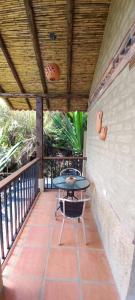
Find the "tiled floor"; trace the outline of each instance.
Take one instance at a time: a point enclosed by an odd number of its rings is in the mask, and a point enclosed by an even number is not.
[[[83,239],[81,223],[73,222],[67,220],[63,233],[62,246],[58,246],[58,237],[59,235],[62,218],[59,214],[56,222],[54,217],[55,201],[55,192],[46,192],[41,194],[33,210],[14,251],[3,273],[4,289],[4,294],[2,300],[117,300],[119,299],[105,254],[92,216],[89,208],[86,208],[85,217],[86,230],[88,245],[84,244]]]

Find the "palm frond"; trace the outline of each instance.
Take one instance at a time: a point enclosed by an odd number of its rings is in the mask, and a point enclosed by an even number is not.
[[[7,166],[10,160],[10,159],[15,153],[18,149],[21,144],[23,144],[23,142],[21,141],[17,143],[13,146],[13,147],[9,149],[5,155],[0,159],[0,172]]]

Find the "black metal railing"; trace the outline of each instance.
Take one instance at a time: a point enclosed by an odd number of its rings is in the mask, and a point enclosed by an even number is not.
[[[74,156],[76,157],[44,157],[44,169],[45,185],[45,189],[52,189],[56,187],[53,184],[53,178],[57,176],[59,176],[60,172],[62,169],[70,167],[70,168],[74,168],[78,169],[81,173],[82,175],[83,169],[83,162],[88,159],[85,157],[78,157]]]
[[[11,175],[4,179],[0,183],[0,256],[2,263],[7,255],[27,215],[38,193],[38,163],[39,159],[35,159],[15,172]]]

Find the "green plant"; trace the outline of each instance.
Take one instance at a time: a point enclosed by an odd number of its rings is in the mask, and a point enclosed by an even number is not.
[[[21,144],[23,144],[23,142],[21,141],[19,142],[9,149],[5,155],[0,158],[0,172],[2,172],[4,168],[8,165],[11,160],[11,158],[15,153]]]
[[[12,164],[19,165],[28,161],[30,157],[36,149],[36,115],[34,111],[12,111],[6,106],[0,105],[0,168],[5,168],[7,160],[7,165]],[[54,112],[44,112],[44,124],[43,128],[44,136],[45,153],[49,154],[51,148],[52,153],[55,147],[56,152],[60,150],[70,151],[74,155],[78,155],[82,154],[83,150],[83,139],[84,131],[87,125],[87,114],[82,112],[72,112],[68,113]],[[50,149],[47,152],[46,149]]]
[[[49,134],[53,139],[55,141],[53,145],[58,148],[65,149],[70,149],[73,153],[74,154],[82,154],[83,148],[83,142],[84,132],[86,125],[86,118],[83,112],[76,112],[64,114],[64,113],[57,112],[55,113],[51,113],[53,121],[53,125],[50,128]]]

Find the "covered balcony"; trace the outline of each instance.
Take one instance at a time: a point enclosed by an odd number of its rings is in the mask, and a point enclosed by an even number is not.
[[[0,254],[1,258],[0,273],[0,295],[3,300],[50,300],[54,299],[59,300],[135,300],[135,214],[134,201],[135,195],[134,182],[135,170],[134,159],[135,137],[134,133],[135,127],[135,97],[135,2],[127,0],[74,0],[38,1],[34,0],[6,1],[0,0],[0,69],[1,73],[0,84],[0,97],[4,98],[11,110],[36,110],[36,158],[0,182]],[[78,110],[88,112],[87,132],[84,139],[84,146],[83,157],[44,157],[43,134],[43,114],[45,110],[69,112]],[[46,175],[48,158],[53,169],[59,173],[61,165],[76,167],[89,180],[91,188],[87,189],[90,199],[90,205],[86,206],[84,217],[86,230],[87,244],[84,243],[81,222],[66,221],[62,237],[62,245],[58,245],[62,216],[59,211],[55,219],[57,191],[53,184],[53,171],[48,182]]]
[[[14,180],[12,175],[5,179],[7,181],[3,188],[4,194],[7,195],[4,202],[1,202],[2,206],[2,213],[6,216],[2,223],[3,228],[2,233],[3,246],[2,249],[2,257],[4,261],[2,265],[3,271],[3,281],[4,287],[2,297],[3,300],[28,299],[45,299],[49,300],[54,299],[99,299],[108,299],[108,294],[110,300],[118,300],[119,298],[110,267],[108,263],[104,249],[89,205],[85,209],[84,219],[86,228],[87,245],[86,246],[83,237],[82,224],[67,218],[62,236],[61,247],[58,243],[62,221],[62,215],[58,212],[55,219],[56,201],[56,190],[49,190],[38,194],[37,181],[37,174],[36,170],[38,161],[36,160],[24,167],[16,174]],[[9,249],[16,236],[16,240],[10,250]],[[13,178],[9,184],[9,177]],[[0,196],[4,196],[2,191]],[[7,257],[7,250],[9,252]]]

